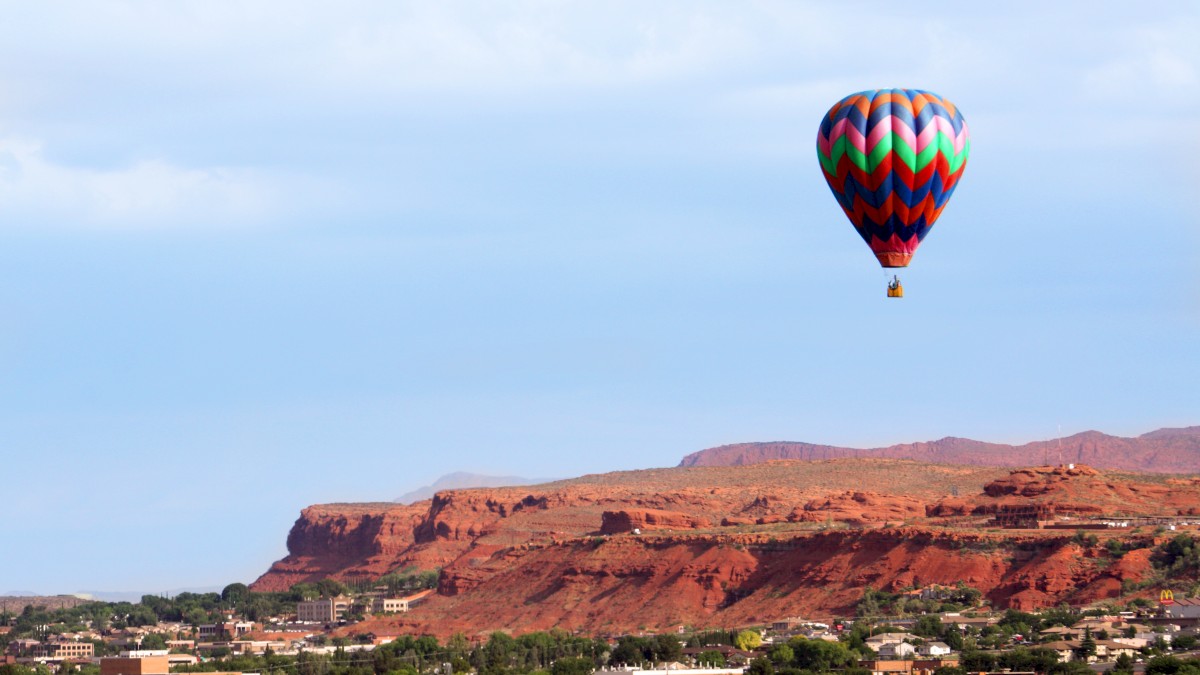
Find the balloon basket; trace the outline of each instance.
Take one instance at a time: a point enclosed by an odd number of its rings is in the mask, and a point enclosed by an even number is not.
[[[898,279],[894,276],[893,280],[888,283],[887,290],[887,298],[900,298],[904,297],[904,291],[903,286]]]

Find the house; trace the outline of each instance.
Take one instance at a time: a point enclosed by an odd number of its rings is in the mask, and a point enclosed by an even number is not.
[[[953,651],[946,643],[939,641],[931,641],[917,647],[917,653],[922,656],[933,657],[948,655]]]
[[[1039,645],[1039,648],[1052,650],[1056,653],[1058,662],[1063,663],[1071,661],[1074,657],[1074,649],[1080,646],[1078,642],[1060,640]]]
[[[1138,650],[1129,645],[1124,644],[1111,640],[1096,640],[1098,655],[1103,654],[1105,661],[1113,661],[1120,656],[1125,655],[1131,658],[1137,656]]]
[[[920,640],[924,639],[919,636],[908,633],[899,632],[893,633],[882,633],[868,637],[865,642],[873,648],[875,644],[894,643],[899,642]]]
[[[691,659],[695,659],[699,654],[710,651],[719,652],[725,659],[728,666],[745,665],[760,655],[752,651],[746,651],[740,650],[732,646],[723,644],[721,645],[712,645],[700,647],[691,647],[682,649],[682,654]]]
[[[1096,651],[1095,655],[1082,659],[1089,663],[1100,661],[1105,662],[1112,661],[1123,654],[1133,657],[1137,651],[1132,646],[1110,640],[1095,640]],[[1059,662],[1067,662],[1079,659],[1077,653],[1082,646],[1082,640],[1070,640],[1068,641],[1059,641],[1043,644],[1038,647],[1054,650],[1057,654]]]
[[[771,622],[771,630],[778,632],[789,632],[798,630],[808,622],[800,617],[790,617]]]
[[[1044,639],[1053,639],[1059,641],[1074,640],[1081,639],[1084,634],[1084,630],[1065,626],[1053,626],[1053,627],[1040,631],[1039,635]]]
[[[999,622],[999,617],[985,617],[965,616],[958,613],[947,613],[939,616],[940,620],[943,625],[954,625],[960,630],[965,630],[969,627],[981,629]]]
[[[911,657],[917,653],[916,647],[908,643],[902,642],[888,642],[879,645],[875,650],[880,660],[893,660],[906,659]]]

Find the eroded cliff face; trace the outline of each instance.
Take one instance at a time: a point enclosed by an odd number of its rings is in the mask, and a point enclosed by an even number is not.
[[[541,486],[447,491],[418,504],[322,505],[305,509],[288,538],[289,554],[252,585],[257,590],[282,590],[299,581],[373,579],[399,568],[441,569],[437,594],[410,613],[356,628],[381,633],[407,631],[445,636],[457,631],[575,629],[593,632],[617,632],[677,626],[738,626],[796,614],[828,616],[849,614],[867,586],[888,589],[963,581],[980,590],[997,606],[1025,609],[1118,596],[1123,580],[1140,580],[1149,569],[1148,549],[1134,550],[1119,560],[1108,559],[1104,538],[1132,536],[1099,531],[1100,545],[1084,551],[1072,532],[981,529],[998,504],[1033,503],[1083,507],[1096,514],[1169,515],[1195,512],[1200,505],[1200,481],[1103,473],[1087,467],[1009,471],[875,459],[820,462],[778,462],[741,467],[652,470],[593,476]]]
[[[287,537],[288,557],[273,564],[255,585],[262,590],[284,590],[296,583],[330,577],[346,580],[357,578],[378,578],[406,560],[414,557],[414,529],[424,517],[428,507],[379,503],[375,504],[335,504],[311,506],[303,510]]]
[[[1026,609],[1118,597],[1122,579],[1140,577],[1148,567],[1148,558],[1131,557],[1105,569],[1095,563],[1102,553],[1083,549],[1068,536],[1002,539],[932,532],[913,528],[813,532],[782,537],[760,534],[720,535],[627,535],[566,540],[545,545],[501,549],[446,567],[438,598],[408,615],[373,620],[355,630],[386,633],[407,631],[445,636],[461,631],[470,634],[499,627],[519,632],[557,628],[595,633],[617,633],[688,626],[737,627],[795,615],[826,617],[851,615],[866,586],[894,591],[934,583],[953,585],[961,580],[982,591],[996,606]]]

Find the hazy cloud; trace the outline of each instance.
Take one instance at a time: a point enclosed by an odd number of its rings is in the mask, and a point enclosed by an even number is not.
[[[7,225],[156,229],[181,226],[236,226],[260,221],[277,211],[278,196],[274,187],[256,172],[243,169],[216,167],[199,169],[180,167],[159,159],[143,160],[127,166],[103,169],[67,166],[47,160],[40,144],[34,141],[0,138],[0,214]]]

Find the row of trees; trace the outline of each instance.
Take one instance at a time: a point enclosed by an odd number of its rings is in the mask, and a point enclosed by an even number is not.
[[[364,591],[380,585],[385,585],[390,595],[436,587],[439,571],[410,568],[389,574],[377,581],[366,581],[350,586],[332,579],[324,579],[314,583],[300,583],[283,592],[253,592],[243,583],[228,584],[220,593],[196,593],[186,592],[173,596],[144,595],[139,603],[121,602],[90,602],[67,608],[51,610],[41,607],[27,606],[18,616],[6,612],[0,616],[0,624],[12,624],[12,631],[0,637],[0,650],[14,639],[30,637],[40,639],[47,635],[83,631],[90,628],[97,631],[154,625],[161,621],[182,623],[193,627],[221,621],[228,612],[253,621],[262,621],[268,618],[294,612],[297,602]],[[98,645],[99,653],[103,654],[104,645]]]
[[[862,598],[856,607],[856,615],[860,617],[899,616],[919,615],[930,613],[959,611],[979,605],[982,599],[982,593],[960,581],[954,588],[944,590],[938,598],[923,599],[919,597],[911,597],[904,592],[892,593],[867,587]]]

